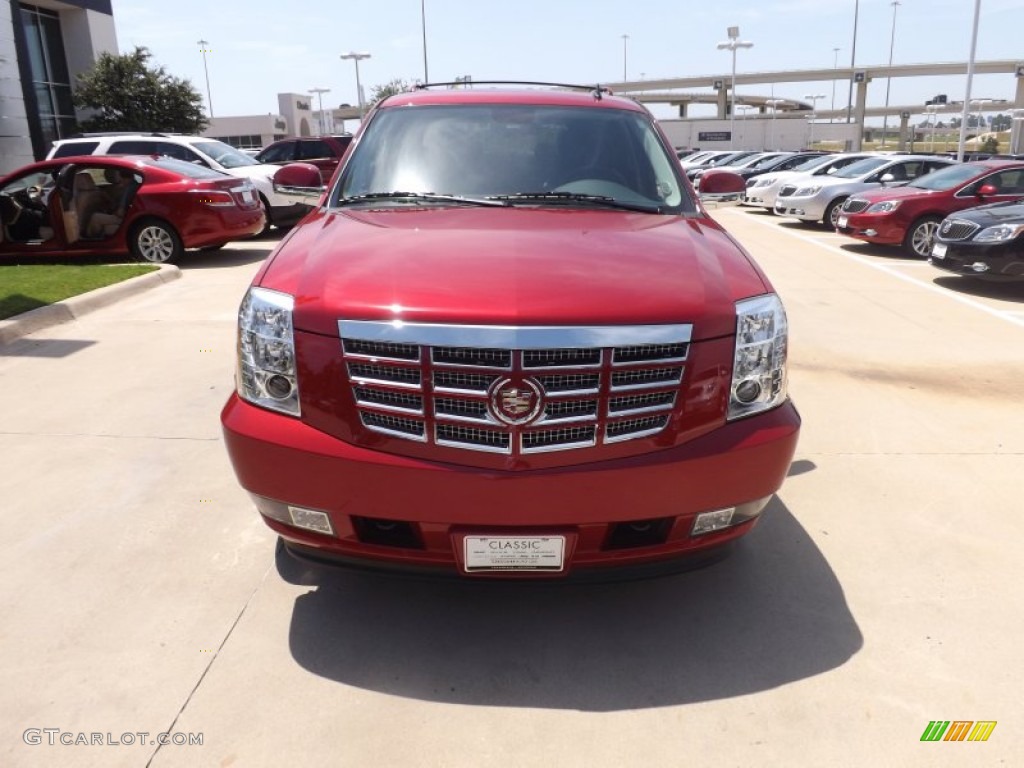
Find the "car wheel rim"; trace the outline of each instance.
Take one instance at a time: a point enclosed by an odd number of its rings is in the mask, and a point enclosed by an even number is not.
[[[914,252],[920,256],[926,256],[930,255],[938,225],[936,222],[924,222],[915,229],[913,234],[911,246]]]
[[[145,261],[165,263],[173,254],[174,246],[170,233],[161,227],[151,226],[143,229],[139,234],[138,241],[140,254]]]
[[[842,205],[835,205],[832,209],[830,215],[830,221],[832,228],[838,227],[838,221],[841,211]]]

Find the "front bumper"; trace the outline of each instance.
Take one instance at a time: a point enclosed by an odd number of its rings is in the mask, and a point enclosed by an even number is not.
[[[969,245],[953,243],[936,243],[929,261],[933,266],[955,274],[997,280],[1017,281],[1024,280],[1024,243],[1016,241],[986,245]],[[945,246],[945,251],[942,257],[938,256],[940,246]]]
[[[820,221],[823,217],[826,204],[815,197],[799,197],[790,196],[777,198],[774,207],[774,212],[778,215],[808,221]]]
[[[427,567],[455,573],[462,569],[459,543],[464,535],[555,535],[567,537],[565,572],[592,567],[636,565],[691,555],[722,546],[744,534],[756,523],[756,516],[729,528],[692,537],[693,521],[698,514],[770,498],[782,484],[794,454],[801,418],[790,402],[765,414],[734,422],[681,446],[631,458],[543,470],[515,472],[485,470],[386,454],[347,444],[291,418],[257,408],[232,396],[222,414],[225,442],[239,482],[249,492],[264,499],[327,513],[334,535],[314,533],[265,517],[265,522],[294,548],[329,559],[339,558],[397,567]],[[403,537],[387,541],[366,526],[402,527]],[[661,532],[656,540],[630,536],[630,530],[653,527]]]
[[[846,226],[837,227],[836,232],[868,243],[887,245],[896,245],[901,244],[906,233],[904,227],[893,220],[893,216],[856,214],[845,214],[840,212],[840,223],[845,216]]]

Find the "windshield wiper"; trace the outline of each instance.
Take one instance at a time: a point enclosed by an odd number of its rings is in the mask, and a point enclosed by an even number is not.
[[[565,192],[544,191],[540,192],[521,192],[509,194],[492,196],[488,200],[514,202],[583,202],[601,206],[625,210],[652,213],[660,213],[661,209],[659,206],[623,201],[607,196]]]
[[[387,192],[376,192],[344,197],[339,200],[338,205],[344,205],[366,201],[391,199],[396,200],[408,200],[415,203],[426,202],[443,202],[470,205],[494,207],[505,207],[507,203],[488,198],[475,198],[449,194],[402,191],[389,191]]]

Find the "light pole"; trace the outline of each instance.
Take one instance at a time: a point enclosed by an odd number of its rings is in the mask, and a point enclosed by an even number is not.
[[[1021,140],[1024,135],[1024,109],[1016,109],[1012,111],[1010,154],[1020,154],[1024,149],[1024,141]]]
[[[739,26],[727,27],[729,42],[718,43],[717,48],[720,50],[730,50],[732,55],[732,78],[730,93],[730,106],[729,110],[730,122],[730,149],[733,149],[733,132],[736,94],[736,51],[740,48],[749,48],[753,47],[753,42],[739,40]]]
[[[834,78],[832,82],[832,89],[831,110],[834,114],[835,108],[836,78]],[[834,70],[837,70],[838,66],[838,54],[841,49],[840,47],[833,48],[834,54]],[[830,123],[833,122],[833,117],[830,117]]]
[[[972,38],[968,63],[966,86],[958,144],[957,160],[962,162],[963,160],[969,110],[974,70],[981,0],[975,0]]]
[[[852,118],[853,90],[856,48],[859,11],[859,0],[855,0],[855,9],[852,44],[851,55],[851,74],[849,84],[847,116],[847,123],[852,122]]]
[[[201,38],[197,43],[200,47],[203,59],[208,101],[208,106],[210,114],[210,118],[214,117],[212,106],[212,100],[207,63],[207,58],[206,53],[211,52],[208,48],[209,42]]]
[[[628,41],[630,36],[626,34],[621,35],[623,42],[623,82],[626,82],[628,78],[627,73],[627,51]]]
[[[805,95],[804,98],[812,102],[812,111],[808,118],[809,131],[808,150],[813,146],[813,120],[817,117],[816,112],[816,105],[818,100],[826,98],[824,94],[814,94],[812,95]]]
[[[770,105],[772,108],[771,135],[771,150],[777,150],[775,128],[776,116],[778,105],[784,103],[785,100],[781,99],[769,99],[765,101],[765,105]]]
[[[887,133],[887,120],[888,116],[887,112],[890,101],[891,71],[887,78],[885,105],[886,111],[883,115],[882,147],[886,147]],[[890,48],[889,63],[890,71],[892,66],[893,60],[894,45],[896,24],[896,14],[897,8],[901,5],[900,0],[892,0],[891,4],[893,9]]]
[[[937,119],[938,105],[930,104],[925,107],[926,112],[931,118],[931,127],[929,148],[929,152],[934,152],[934,148],[935,136]]]
[[[351,52],[340,55],[340,59],[345,60],[354,60],[355,68],[357,91],[357,101],[359,109],[360,119],[362,119],[364,112],[364,103],[363,92],[361,86],[359,68],[359,61],[371,58],[371,54],[364,52]]]
[[[319,123],[320,135],[331,132],[324,129],[324,116],[322,104],[322,94],[330,92],[330,89],[322,88],[313,88],[309,90],[309,93],[318,95],[319,107]]]
[[[423,54],[424,76],[424,84],[429,83],[428,73],[427,52],[426,24],[425,17],[425,0],[421,0],[421,18],[422,40]]]

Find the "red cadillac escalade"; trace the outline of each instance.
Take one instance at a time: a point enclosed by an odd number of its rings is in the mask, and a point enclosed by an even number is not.
[[[329,189],[321,189],[317,169],[295,164],[277,172],[281,189],[319,197],[315,210],[280,243],[255,278],[239,310],[237,388],[221,414],[226,444],[239,481],[292,555],[314,560],[480,577],[615,574],[699,560],[750,531],[787,474],[798,437],[800,419],[787,394],[787,324],[783,306],[767,278],[742,247],[707,214],[679,169],[672,147],[644,106],[599,89],[493,89],[477,84],[471,91],[424,88],[387,98],[372,110]],[[715,171],[703,179],[704,193],[742,194],[740,177]]]

